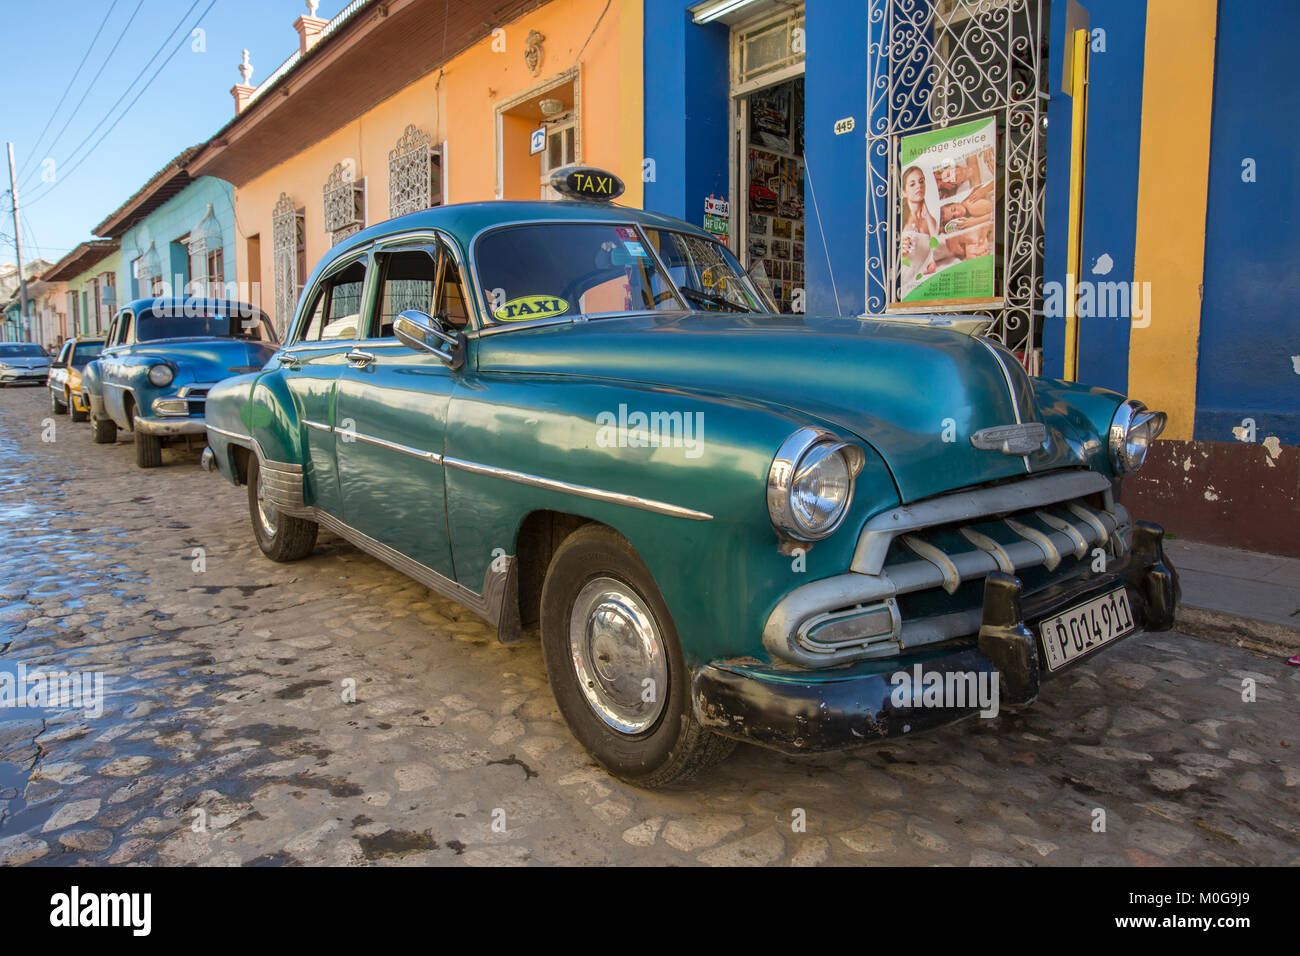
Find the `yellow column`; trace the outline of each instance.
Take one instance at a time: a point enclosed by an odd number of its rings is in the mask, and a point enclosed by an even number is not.
[[[1078,376],[1079,320],[1075,310],[1075,287],[1081,272],[1081,253],[1084,177],[1086,161],[1087,85],[1089,49],[1089,31],[1080,28],[1068,42],[1073,44],[1071,87],[1070,92],[1072,105],[1070,187],[1069,197],[1070,211],[1067,250],[1067,273],[1065,309],[1064,379],[1075,382]]]
[[[1134,277],[1145,315],[1134,309],[1129,356],[1129,395],[1170,416],[1163,438],[1190,440],[1193,433],[1206,223],[1217,6],[1217,0],[1148,0],[1142,109]]]
[[[624,179],[626,190],[618,203],[632,207],[644,207],[644,194],[642,176],[642,164],[644,156],[643,41],[644,20],[643,0],[620,0],[618,8],[620,20],[620,51],[619,70],[620,95],[619,140],[620,178]]]

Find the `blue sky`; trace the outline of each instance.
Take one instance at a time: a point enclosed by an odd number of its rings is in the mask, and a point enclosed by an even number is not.
[[[180,151],[210,137],[234,115],[230,88],[239,81],[238,67],[244,47],[250,51],[255,86],[298,47],[293,22],[308,10],[300,0],[1,0],[0,21],[4,23],[4,97],[0,112],[0,145],[13,141],[23,216],[24,259],[58,260]],[[7,161],[0,152],[0,264],[15,261]],[[330,18],[341,10],[348,0],[321,0],[316,16]]]

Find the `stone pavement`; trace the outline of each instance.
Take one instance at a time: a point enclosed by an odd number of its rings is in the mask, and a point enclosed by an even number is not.
[[[114,446],[93,446],[88,427],[57,418],[53,443],[41,440],[47,396],[32,390],[0,390],[0,672],[41,667],[103,677],[103,709],[0,707],[0,863],[63,864],[795,864],[1300,864],[1300,671],[1274,656],[1173,633],[1135,637],[1051,681],[1033,708],[845,754],[792,758],[747,746],[689,788],[663,792],[638,791],[605,775],[573,740],[554,706],[536,642],[501,647],[479,619],[327,534],[312,558],[289,566],[270,563],[255,548],[243,491],[197,468],[197,454],[169,450],[156,471],[136,470],[129,435]]]

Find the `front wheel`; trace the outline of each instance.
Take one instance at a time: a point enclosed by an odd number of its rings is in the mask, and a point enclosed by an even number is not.
[[[162,440],[160,436],[150,435],[135,431],[135,452],[137,466],[141,468],[152,468],[160,466],[162,462]]]
[[[92,418],[92,442],[102,444],[110,444],[115,442],[117,438],[117,423],[111,419]]]
[[[295,561],[305,557],[314,550],[318,532],[318,523],[309,520],[283,514],[268,499],[260,465],[256,455],[250,455],[248,469],[248,496],[250,515],[256,539],[263,553],[273,560],[279,562]]]
[[[50,391],[51,409],[52,413],[57,415],[66,414],[69,407],[60,402],[57,393]]]
[[[74,422],[86,422],[89,417],[88,411],[79,410],[70,393],[67,397],[67,405],[71,420]],[[88,401],[85,407],[89,407]]]
[[[622,537],[605,526],[588,525],[571,534],[558,548],[545,577],[542,596],[542,647],[548,675],[560,712],[574,735],[608,771],[629,782],[646,788],[684,781],[728,756],[735,742],[712,733],[697,722],[691,703],[690,679],[671,617],[650,572]]]

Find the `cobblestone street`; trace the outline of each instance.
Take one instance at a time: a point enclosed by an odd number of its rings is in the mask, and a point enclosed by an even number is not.
[[[688,788],[658,793],[633,789],[604,774],[571,737],[552,701],[537,641],[501,647],[485,623],[324,531],[312,558],[283,566],[263,558],[249,528],[245,491],[199,469],[197,451],[167,449],[161,469],[137,470],[129,433],[113,446],[92,445],[89,426],[57,416],[53,442],[43,440],[47,391],[0,389],[0,667],[103,673],[104,711],[0,708],[0,863],[293,864],[734,864],[1300,864],[1300,671],[1275,658],[1171,633],[1138,637],[1048,683],[1034,708],[848,754],[796,759],[747,746]],[[1256,700],[1243,702],[1244,680],[1253,679]]]

